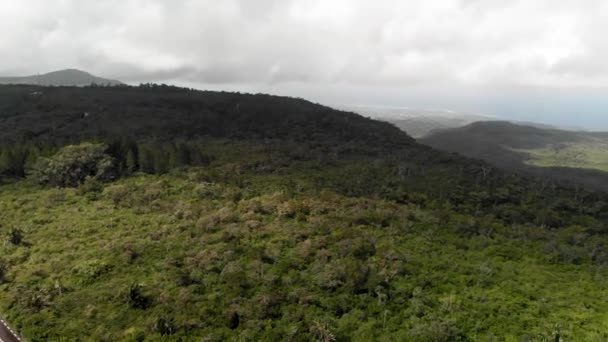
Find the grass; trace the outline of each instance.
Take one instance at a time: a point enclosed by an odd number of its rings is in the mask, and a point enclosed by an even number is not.
[[[577,168],[594,169],[608,172],[608,142],[599,140],[580,143],[569,143],[558,146],[552,146],[540,149],[522,150],[518,150],[529,154],[529,159],[525,162],[530,165],[545,167],[562,167]]]

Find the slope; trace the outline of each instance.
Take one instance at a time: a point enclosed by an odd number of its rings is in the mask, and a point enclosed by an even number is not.
[[[343,109],[351,111],[380,120],[392,123],[414,138],[421,138],[436,130],[460,127],[478,121],[494,120],[492,117],[480,115],[442,110],[416,109],[410,108],[402,108],[363,106],[344,106]]]
[[[420,142],[441,150],[459,153],[463,155],[484,160],[505,169],[523,171],[541,177],[549,177],[560,180],[572,180],[578,183],[584,184],[592,188],[608,189],[608,174],[601,171],[608,171],[608,154],[605,153],[608,140],[605,133],[562,130],[536,127],[506,122],[497,121],[493,122],[477,122],[461,128],[438,131],[420,140]]]
[[[443,341],[489,339],[541,339],[606,340],[605,303],[596,299],[606,296],[608,196],[534,180],[490,167],[487,163],[437,151],[419,144],[392,125],[296,99],[272,96],[200,91],[163,86],[59,88],[0,87],[4,99],[0,135],[3,160],[22,151],[36,151],[35,156],[51,156],[64,145],[90,141],[108,145],[107,154],[119,165],[130,155],[143,153],[147,144],[158,143],[162,152],[183,143],[194,144],[209,157],[203,165],[178,164],[173,168],[117,167],[121,177],[107,183],[90,177],[76,187],[58,188],[33,183],[33,179],[7,179],[0,191],[0,311],[27,340],[175,341],[196,340],[308,341],[313,340],[367,341],[380,340]],[[175,158],[160,156],[152,164]]]
[[[0,84],[25,84],[51,86],[87,86],[93,84],[108,86],[122,85],[123,83],[119,81],[102,78],[80,70],[74,69],[65,69],[44,74],[18,77],[0,77]]]

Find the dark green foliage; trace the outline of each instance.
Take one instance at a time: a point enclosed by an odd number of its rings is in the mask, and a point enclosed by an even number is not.
[[[83,143],[79,145],[70,145],[63,148],[51,157],[43,157],[39,159],[31,172],[32,177],[39,183],[62,187],[67,186],[77,186],[83,183],[88,176],[100,181],[107,181],[116,178],[117,172],[115,160],[106,153],[107,146],[100,144]]]
[[[11,282],[0,283],[0,310],[31,340],[91,340],[246,341],[426,341],[555,339],[555,326],[560,326],[560,337],[575,340],[605,340],[607,328],[601,312],[608,312],[608,305],[599,299],[607,292],[608,245],[606,238],[608,196],[503,172],[484,163],[438,152],[419,145],[392,126],[299,100],[267,96],[193,91],[169,87],[147,85],[136,88],[53,88],[35,101],[7,86],[9,112],[3,112],[0,125],[16,124],[16,117],[40,118],[10,132],[0,131],[3,149],[24,148],[49,160],[79,146],[108,146],[101,154],[113,161],[116,180],[105,184],[95,171],[76,181],[77,189],[53,188],[21,181],[0,185],[0,232],[8,238],[11,227],[24,227],[28,243],[0,245],[0,252]],[[87,121],[76,115],[84,110],[92,112]]]
[[[168,335],[172,335],[176,332],[176,328],[175,324],[172,319],[167,319],[162,317],[158,319],[155,322],[152,330],[158,333],[162,336]]]
[[[30,151],[27,147],[23,146],[9,146],[1,150],[0,157],[0,174],[2,174],[14,177],[21,177],[25,176],[25,170],[26,164],[31,154],[33,155],[35,151]]]
[[[8,233],[7,240],[10,244],[15,245],[21,245],[23,241],[24,237],[23,231],[21,229],[15,228],[11,228]]]
[[[152,147],[145,145],[138,149],[138,170],[147,173],[151,174],[155,173],[156,158],[154,150]]]
[[[355,114],[337,111],[304,100],[259,94],[255,95],[223,92],[206,92],[167,86],[144,85],[139,87],[66,87],[0,86],[0,98],[5,106],[13,110],[0,111],[0,143],[28,141],[32,142],[64,144],[82,140],[99,139],[103,140],[132,138],[137,141],[152,140],[165,141],[178,138],[191,139],[195,137],[212,136],[218,138],[269,140],[281,139],[329,145],[336,142],[363,141],[373,142],[378,146],[391,144],[408,145],[414,143],[412,139],[390,124],[372,120]],[[42,96],[30,96],[35,91],[43,92]],[[90,114],[83,118],[83,112]]]
[[[151,298],[143,294],[143,285],[136,283],[133,284],[127,289],[126,300],[127,303],[130,307],[138,309],[145,309],[149,307],[151,303]],[[164,329],[166,328],[163,323],[159,329]]]
[[[1,284],[7,281],[7,276],[8,268],[6,263],[4,260],[0,259],[0,284]]]
[[[87,176],[82,184],[77,190],[79,194],[84,195],[91,199],[96,199],[103,189],[103,183],[98,179],[94,177]]]
[[[608,173],[588,168],[590,163],[584,157],[583,153],[576,153],[574,161],[553,165],[549,163],[542,168],[529,163],[531,156],[529,151],[542,151],[548,149],[556,152],[566,148],[571,144],[589,144],[601,150],[606,144],[607,139],[606,135],[600,132],[583,132],[559,130],[546,127],[541,128],[501,121],[489,121],[487,122],[478,122],[459,128],[438,130],[425,137],[419,139],[420,142],[444,151],[456,152],[462,155],[487,161],[501,168],[525,173],[546,181],[561,182],[567,182],[573,184],[581,184],[591,189],[608,191]],[[598,155],[596,160],[590,161],[600,165],[604,164],[605,155]],[[558,167],[568,164],[572,167]],[[561,159],[568,159],[565,155]]]
[[[34,225],[28,231],[27,244],[2,246],[3,261],[11,271],[10,283],[0,284],[0,301],[10,320],[18,323],[30,339],[77,338],[85,333],[95,339],[129,339],[186,340],[203,338],[265,340],[337,340],[365,341],[382,340],[444,341],[498,338],[516,339],[524,335],[554,338],[553,323],[565,324],[562,337],[604,338],[600,312],[607,310],[605,302],[595,300],[606,290],[606,246],[599,219],[588,216],[560,220],[586,222],[584,226],[567,225],[554,229],[527,224],[513,225],[492,214],[492,201],[469,208],[469,196],[465,191],[460,208],[429,200],[427,204],[403,203],[382,199],[383,190],[369,197],[348,197],[327,189],[314,191],[312,179],[321,176],[332,186],[345,166],[337,165],[316,173],[316,161],[295,163],[282,169],[281,174],[244,171],[238,174],[220,172],[247,158],[264,158],[269,151],[228,147],[224,143],[205,147],[219,156],[233,155],[232,159],[219,159],[208,167],[183,169],[163,175],[137,175],[106,184],[94,203],[85,197],[90,192],[68,189],[48,189],[21,183],[0,187],[0,220],[12,225],[18,222]],[[236,204],[232,196],[236,190],[244,194]],[[512,205],[512,212],[528,211],[526,207]],[[299,191],[284,193],[285,184]],[[105,318],[120,313],[120,319]],[[482,197],[493,199],[492,191]],[[46,317],[52,311],[62,315]]]
[[[313,321],[310,327],[310,331],[316,339],[317,341],[322,342],[328,342],[337,341],[335,336],[327,325],[327,324],[317,321]]]
[[[136,153],[133,149],[129,149],[125,158],[125,165],[127,173],[132,173],[138,170],[139,168],[138,161],[138,157]]]

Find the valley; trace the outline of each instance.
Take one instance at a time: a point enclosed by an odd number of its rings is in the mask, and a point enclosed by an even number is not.
[[[484,160],[498,167],[514,171],[521,172],[542,178],[547,177],[556,181],[562,181],[585,185],[590,189],[608,190],[608,150],[608,134],[599,132],[568,131],[551,128],[545,128],[499,121],[488,122],[477,122],[460,128],[441,130],[423,138],[419,139],[420,142],[441,150],[458,153],[473,158]]]

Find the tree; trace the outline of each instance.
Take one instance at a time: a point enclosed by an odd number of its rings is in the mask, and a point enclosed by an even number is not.
[[[175,153],[174,152],[172,163],[174,167],[179,167],[189,165],[191,165],[191,159],[190,150],[189,146],[184,143],[181,143],[177,145]]]
[[[152,148],[148,146],[144,145],[138,148],[139,151],[138,156],[138,162],[139,170],[143,172],[152,174],[155,170],[155,157]]]
[[[6,148],[0,156],[0,172],[7,175],[17,177],[23,177],[25,174],[25,164],[28,156],[28,152],[25,148],[12,146],[7,148]]]
[[[129,149],[126,156],[126,162],[125,160],[127,172],[130,173],[137,171],[138,167],[137,161],[138,159],[136,154],[133,149]]]
[[[87,177],[91,177],[97,180],[103,181],[107,181],[115,178],[118,174],[115,159],[106,154],[107,146],[102,144],[83,143],[79,145],[70,145],[62,148],[56,154],[49,158],[39,158],[31,172],[31,176],[37,181],[42,184],[65,187],[68,186],[77,186],[83,183]]]
[[[154,173],[159,174],[163,174],[169,171],[171,167],[170,162],[170,155],[169,155],[171,151],[167,151],[163,149],[159,146],[160,147],[153,151],[154,159]]]

